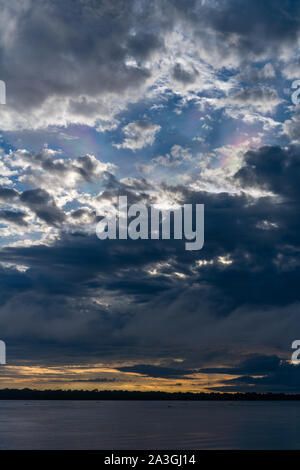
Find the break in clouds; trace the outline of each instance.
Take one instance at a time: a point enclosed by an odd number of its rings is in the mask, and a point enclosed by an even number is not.
[[[66,383],[75,381],[68,376],[66,366],[82,366],[90,371],[79,379],[85,384],[135,382],[191,389],[281,391],[300,391],[300,371],[290,363],[292,341],[299,338],[299,173],[300,169],[299,106],[291,101],[293,80],[300,79],[299,51],[300,9],[293,1],[144,0],[98,0],[46,1],[14,0],[0,3],[0,79],[6,83],[6,105],[0,105],[1,148],[0,153],[0,324],[1,338],[7,342],[8,368],[3,369],[2,384],[16,382],[30,384],[31,377],[17,366],[58,367],[57,371],[42,377],[46,384],[56,384],[63,369]],[[205,244],[201,251],[185,251],[184,240],[98,240],[96,230],[102,210],[117,205],[119,196],[127,196],[128,203],[168,208],[183,204],[205,204]]]

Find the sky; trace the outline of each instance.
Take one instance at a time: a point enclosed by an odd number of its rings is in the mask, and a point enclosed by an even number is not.
[[[6,104],[0,106],[0,337],[7,346],[7,364],[0,369],[0,388],[109,389],[185,391],[274,392],[300,393],[300,367],[291,363],[292,342],[300,338],[299,306],[300,242],[299,236],[300,168],[300,105],[292,101],[293,82],[300,78],[300,3],[292,0],[57,0],[38,2],[32,0],[0,0],[0,79],[6,83]],[[205,204],[205,241],[202,250],[186,251],[182,240],[98,240],[95,228],[102,210],[116,203],[118,196],[127,196],[129,202],[161,207],[189,204]]]

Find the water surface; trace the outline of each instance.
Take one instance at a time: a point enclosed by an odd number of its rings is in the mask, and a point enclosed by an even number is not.
[[[119,450],[128,449],[132,450],[143,449],[260,449],[300,449],[300,402],[249,402],[133,401],[0,401],[0,449],[100,449]]]

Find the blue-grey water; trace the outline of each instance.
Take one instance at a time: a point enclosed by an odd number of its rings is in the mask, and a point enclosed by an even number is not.
[[[300,402],[247,402],[131,401],[0,401],[0,449],[100,449],[119,450],[128,449],[132,450],[145,449],[150,450],[173,449],[300,449]]]

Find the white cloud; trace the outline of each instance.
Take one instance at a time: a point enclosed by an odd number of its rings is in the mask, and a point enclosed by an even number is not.
[[[156,134],[161,130],[161,126],[153,124],[147,120],[138,120],[128,124],[123,128],[123,132],[125,136],[124,141],[120,144],[114,144],[115,147],[119,149],[122,148],[127,148],[135,151],[143,148],[154,143]]]

